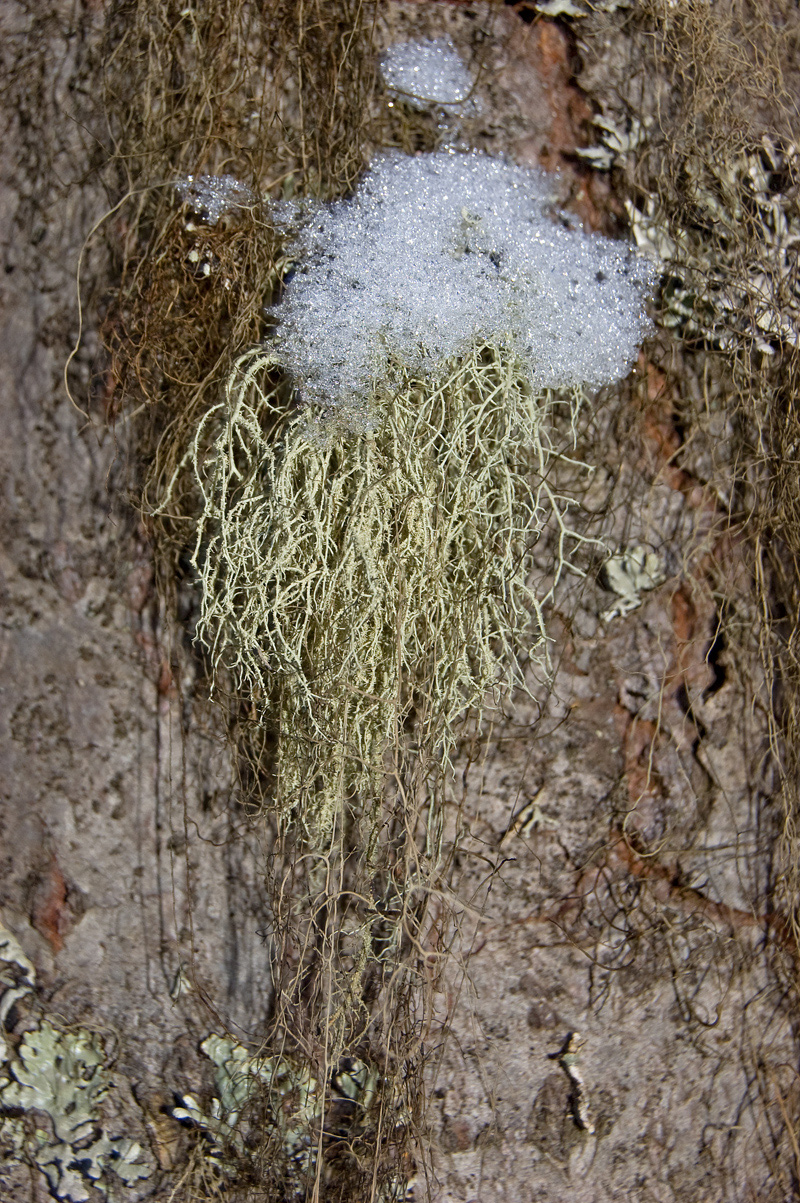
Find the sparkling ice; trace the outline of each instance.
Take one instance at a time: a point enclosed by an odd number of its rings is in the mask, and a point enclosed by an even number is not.
[[[440,38],[394,44],[387,49],[380,62],[381,72],[388,89],[399,95],[413,107],[424,110],[434,103],[445,107],[460,104],[467,99],[473,85],[471,76],[450,39]]]

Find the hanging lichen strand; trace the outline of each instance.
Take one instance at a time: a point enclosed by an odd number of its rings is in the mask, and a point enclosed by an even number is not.
[[[435,385],[398,367],[403,383],[384,399],[373,430],[319,436],[302,413],[287,414],[269,380],[270,358],[257,351],[239,361],[224,402],[209,413],[197,435],[195,465],[205,500],[195,556],[203,578],[203,608],[199,634],[217,665],[226,667],[268,720],[272,715],[279,732],[276,798],[284,813],[295,813],[314,842],[331,830],[336,806],[349,797],[373,797],[383,778],[385,758],[413,718],[414,739],[446,762],[460,714],[483,703],[488,691],[522,684],[526,657],[544,661],[543,597],[531,587],[532,546],[558,503],[547,482],[549,447],[546,426],[555,394],[533,392],[525,368],[511,355],[486,346],[453,363]],[[218,431],[209,457],[199,458],[210,425]]]

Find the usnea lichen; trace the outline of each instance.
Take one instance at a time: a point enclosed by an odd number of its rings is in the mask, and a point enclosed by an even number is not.
[[[548,594],[531,587],[532,549],[547,519],[561,507],[548,482],[548,423],[555,398],[550,392],[534,393],[518,360],[486,346],[454,364],[434,388],[422,377],[404,373],[402,386],[384,399],[382,419],[371,432],[330,431],[324,440],[314,435],[302,413],[287,415],[269,381],[269,358],[257,351],[239,361],[225,401],[209,413],[197,435],[195,464],[205,503],[194,557],[203,577],[203,611],[199,633],[217,663],[228,668],[264,713],[279,716],[278,796],[285,811],[297,811],[309,833],[330,830],[338,799],[373,793],[382,775],[385,753],[396,743],[413,711],[422,725],[416,736],[447,759],[458,717],[467,707],[480,707],[488,690],[523,684],[525,661],[545,659],[543,607]],[[208,426],[218,431],[207,459],[199,456]],[[558,569],[567,559],[567,536],[564,530]]]

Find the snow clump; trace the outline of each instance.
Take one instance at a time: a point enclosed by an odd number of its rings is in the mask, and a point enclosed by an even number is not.
[[[288,252],[298,267],[273,315],[277,320],[273,349],[294,380],[303,401],[329,412],[363,414],[374,389],[390,378],[393,361],[409,370],[434,376],[444,361],[467,353],[475,345],[490,344],[515,354],[537,389],[605,385],[626,375],[648,327],[644,303],[655,282],[655,269],[625,244],[582,232],[550,217],[551,189],[547,175],[478,153],[440,152],[410,157],[395,153],[378,157],[351,199],[319,208]]]
[[[449,37],[405,42],[391,45],[382,57],[380,64],[381,73],[390,92],[399,96],[415,109],[424,110],[432,105],[459,106],[469,97],[474,81]]]

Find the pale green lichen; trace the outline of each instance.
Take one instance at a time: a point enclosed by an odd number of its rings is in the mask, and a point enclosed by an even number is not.
[[[29,1157],[47,1178],[52,1194],[58,1199],[81,1203],[90,1198],[90,1185],[105,1195],[113,1191],[113,1184],[106,1176],[108,1170],[128,1186],[151,1175],[151,1168],[142,1161],[140,1143],[125,1137],[109,1137],[100,1125],[100,1107],[112,1084],[106,1065],[105,1051],[97,1035],[82,1029],[61,1032],[45,1019],[36,1029],[26,1032],[16,1053],[7,1060],[9,1075],[0,1089],[0,1104],[5,1108],[47,1113],[52,1123],[53,1134],[39,1128],[30,1140],[19,1125],[15,1133],[19,1154]]]
[[[58,1031],[46,1020],[39,1027],[26,1033],[11,1064],[12,1079],[2,1092],[3,1103],[8,1106],[45,1111],[51,1116],[55,1133],[59,1140],[69,1144],[79,1141],[90,1134],[96,1122],[97,1108],[108,1092],[109,1084],[104,1070],[105,1054],[94,1035],[82,1029],[67,1033]]]
[[[601,113],[594,116],[592,123],[599,134],[600,140],[598,144],[590,147],[577,148],[575,153],[598,170],[609,171],[611,167],[629,159],[646,141],[647,131],[651,122],[647,118],[640,120],[635,116],[628,116],[624,122],[616,121]]]
[[[8,1059],[9,1051],[4,1032],[8,1015],[16,1003],[33,992],[36,976],[33,964],[24,952],[16,937],[0,922],[0,987],[2,991],[0,998],[0,1086],[8,1080],[2,1075],[2,1067]]]
[[[798,199],[800,160],[796,146],[782,146],[766,135],[759,146],[730,158],[687,156],[682,165],[685,215],[682,222],[668,221],[663,200],[653,192],[624,200],[631,231],[638,248],[663,264],[660,324],[688,338],[706,338],[722,349],[732,349],[744,342],[769,355],[780,346],[800,346],[800,289],[797,282],[796,255],[800,239],[800,206]],[[615,118],[601,112],[592,120],[599,135],[599,144],[576,152],[600,170],[619,168],[632,179],[649,137],[653,118]]]
[[[523,366],[510,354],[485,346],[446,368],[437,381],[417,378],[397,367],[400,384],[376,404],[374,429],[360,433],[324,426],[317,431],[303,413],[287,413],[269,379],[270,358],[258,350],[239,360],[224,401],[207,413],[196,435],[193,456],[203,504],[194,559],[203,580],[203,601],[198,633],[217,667],[231,670],[237,685],[279,729],[276,799],[283,813],[297,815],[309,836],[324,837],[343,798],[375,798],[385,773],[385,758],[413,717],[419,742],[447,764],[460,715],[515,686],[525,686],[525,663],[547,661],[543,609],[567,560],[571,538],[562,516],[569,503],[554,495],[549,479],[552,464],[548,430],[557,394],[533,391]],[[540,591],[532,585],[534,544],[554,516],[559,532],[553,575]]]
[[[798,154],[794,146],[782,149],[765,136],[760,149],[720,163],[689,158],[684,165],[686,188],[693,210],[693,233],[686,229],[668,233],[658,218],[659,208],[651,197],[640,206],[625,202],[637,246],[655,253],[668,263],[685,264],[683,278],[673,283],[663,324],[677,327],[689,334],[702,334],[723,348],[732,348],[743,338],[750,339],[758,350],[771,354],[777,345],[800,345],[800,291],[797,284],[796,253],[800,238],[800,209],[797,196]],[[713,239],[706,238],[702,231],[713,230]]]
[[[211,1156],[219,1158],[228,1146],[241,1155],[245,1151],[240,1122],[244,1111],[257,1096],[266,1096],[269,1106],[269,1122],[279,1136],[286,1172],[303,1175],[313,1172],[316,1159],[314,1129],[318,1127],[322,1112],[322,1091],[307,1067],[296,1066],[287,1058],[254,1056],[232,1037],[212,1034],[200,1044],[201,1049],[216,1067],[215,1078],[216,1094],[205,1111],[191,1094],[183,1095],[182,1105],[173,1109],[173,1115],[178,1119],[192,1122],[208,1134],[214,1143]]]
[[[210,1140],[209,1158],[225,1172],[231,1152],[241,1157],[247,1149],[248,1108],[256,1102],[260,1104],[257,1112],[259,1128],[268,1135],[271,1151],[272,1170],[282,1178],[289,1196],[305,1199],[307,1189],[319,1170],[319,1153],[323,1138],[335,1138],[328,1129],[329,1109],[342,1099],[353,1108],[349,1136],[353,1136],[371,1120],[383,1081],[377,1068],[357,1058],[345,1057],[331,1076],[328,1090],[298,1061],[287,1056],[254,1056],[233,1037],[212,1034],[201,1043],[201,1050],[215,1064],[215,1094],[204,1108],[192,1094],[183,1095],[182,1105],[173,1109],[174,1118],[196,1125]],[[383,1203],[394,1203],[406,1197],[407,1184],[397,1174],[381,1185],[377,1199]]]

